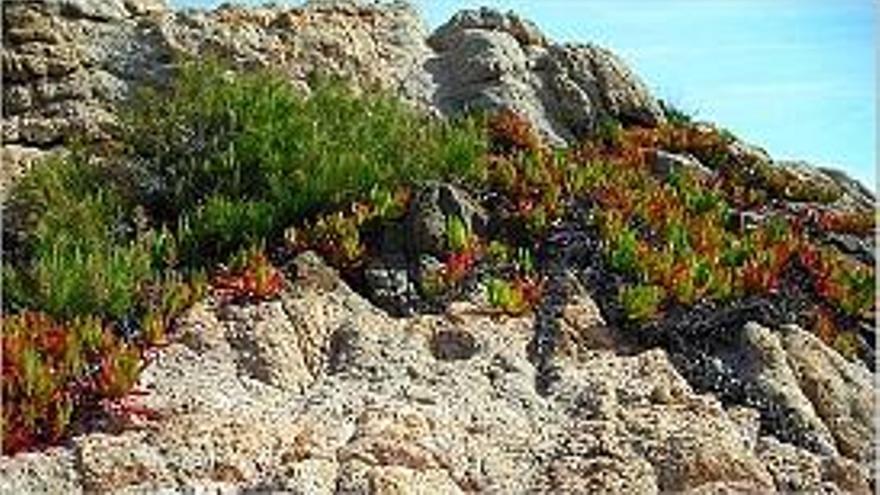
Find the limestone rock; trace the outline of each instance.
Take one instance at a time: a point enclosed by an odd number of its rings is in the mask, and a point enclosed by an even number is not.
[[[832,179],[842,191],[844,200],[848,202],[853,208],[864,210],[872,210],[876,209],[877,201],[876,196],[873,192],[860,182],[850,177],[843,171],[826,167],[819,167],[819,170],[826,176]]]
[[[512,36],[520,46],[545,46],[550,43],[536,25],[512,12],[504,13],[486,7],[475,10],[464,10],[457,13],[446,23],[435,31],[431,36],[430,43],[436,50],[443,51],[450,50],[459,41],[458,36],[463,30],[473,30],[496,31],[504,32]]]
[[[15,145],[5,145],[0,152],[0,182],[0,198],[5,199],[9,191],[9,187],[19,178],[25,175],[34,163],[44,158],[47,153],[41,149]]]
[[[870,212],[876,209],[876,197],[873,192],[841,171],[821,167],[802,161],[779,160],[772,163],[799,180],[813,188],[829,191],[839,197],[829,206],[837,210],[863,212]]]
[[[730,421],[716,400],[693,395],[688,384],[677,374],[662,351],[650,351],[631,358],[623,359],[599,355],[589,362],[589,367],[574,373],[564,372],[559,388],[576,400],[579,407],[572,410],[578,423],[610,422],[618,433],[608,438],[642,457],[652,468],[655,488],[661,492],[690,490],[711,482],[744,483],[754,490],[767,490],[772,484],[769,475],[747,449],[735,424]],[[615,490],[623,494],[627,490]]]
[[[757,444],[761,427],[760,422],[760,412],[752,408],[737,406],[733,406],[727,410],[728,417],[735,423],[746,446],[750,450],[754,450]]]
[[[82,477],[76,466],[75,454],[71,450],[63,448],[53,448],[42,452],[23,453],[11,458],[1,458],[0,463],[0,493],[7,494],[82,493]]]
[[[761,412],[763,423],[785,440],[803,445],[815,451],[830,455],[837,453],[832,435],[799,385],[797,378],[790,366],[785,349],[777,332],[750,321],[738,335],[737,339],[718,351],[711,362],[737,384],[732,387],[748,388],[754,392],[745,400],[753,402],[745,405],[758,408]]]

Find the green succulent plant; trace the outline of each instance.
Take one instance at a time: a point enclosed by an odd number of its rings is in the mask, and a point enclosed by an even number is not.
[[[660,306],[665,296],[665,292],[662,287],[651,285],[636,285],[634,286],[622,286],[619,293],[618,300],[626,315],[629,319],[638,322],[644,322],[654,317],[658,314]]]

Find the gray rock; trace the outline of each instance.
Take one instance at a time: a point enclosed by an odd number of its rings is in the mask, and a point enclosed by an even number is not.
[[[663,352],[655,349],[628,359],[597,352],[580,367],[570,366],[563,368],[559,384],[554,387],[554,398],[569,404],[572,423],[568,431],[579,432],[566,439],[566,451],[575,440],[583,443],[575,449],[594,466],[577,482],[595,491],[621,493],[679,492],[698,488],[708,483],[743,484],[752,490],[766,491],[773,485],[769,475],[747,449],[735,424],[728,419],[718,402],[711,398],[693,395],[687,383],[676,373]],[[623,473],[614,468],[615,464],[624,469]],[[614,483],[603,486],[598,480]]]
[[[101,21],[122,20],[128,15],[125,4],[122,0],[49,0],[44,2],[47,7],[61,10],[65,14],[73,18],[81,18],[91,20]]]
[[[837,194],[842,194],[842,190],[834,180],[826,175],[817,167],[805,161],[783,160],[774,160],[773,165],[786,172],[796,179],[817,188],[825,189],[833,192]]]
[[[869,211],[874,211],[877,206],[877,201],[876,196],[873,191],[858,181],[850,177],[843,171],[826,167],[819,167],[820,171],[835,182],[842,189],[844,198],[851,205],[857,209]]]
[[[764,420],[776,423],[774,427],[782,437],[800,442],[817,452],[829,455],[837,453],[834,438],[799,385],[797,377],[790,366],[786,352],[777,333],[756,323],[747,323],[738,339],[718,354],[721,366],[731,369],[739,381],[755,386],[760,392],[766,402],[758,407],[763,408],[762,413],[768,414],[771,406],[780,410],[779,417]]]
[[[678,171],[685,171],[700,181],[708,181],[714,176],[714,172],[703,165],[693,156],[670,153],[659,149],[655,154],[652,164],[654,172],[659,176],[665,178]]]
[[[776,160],[773,164],[803,183],[813,188],[822,189],[830,192],[838,198],[826,206],[837,211],[870,213],[876,211],[876,196],[872,191],[857,181],[848,176],[845,172],[815,165],[804,161],[786,160]]]
[[[448,219],[458,217],[472,234],[482,236],[486,233],[488,217],[484,209],[463,190],[451,184],[435,182],[430,182],[420,186],[415,192],[406,221],[409,228],[412,258],[417,259],[422,253],[440,257],[448,252],[446,228]]]
[[[436,31],[427,42],[438,54],[426,63],[426,69],[433,77],[436,89],[431,102],[444,114],[451,114],[470,109],[496,110],[507,109],[515,111],[530,120],[544,137],[557,145],[577,139],[593,129],[603,117],[609,117],[653,126],[665,120],[659,105],[649,94],[643,83],[611,52],[594,45],[555,45],[547,43],[533,26],[524,24],[514,15],[505,15],[485,10],[463,11]]]
[[[665,122],[665,116],[656,100],[650,95],[646,87],[639,77],[629,69],[622,59],[607,49],[592,44],[554,45],[549,51],[547,70],[557,86],[562,86],[567,83],[576,87],[588,95],[593,106],[598,112],[597,117],[610,116],[623,121],[651,126]],[[566,92],[558,91],[550,101],[552,107],[554,101],[565,101]],[[569,127],[577,134],[578,126],[568,123]],[[590,122],[591,127],[597,123]]]
[[[452,49],[460,40],[459,35],[466,30],[499,31],[511,35],[520,46],[545,46],[550,43],[534,23],[522,18],[511,12],[505,14],[495,10],[483,7],[477,10],[463,10],[458,12],[446,23],[437,29],[430,37],[428,41],[431,47],[438,51],[446,51]]]
[[[758,442],[760,430],[760,412],[752,408],[737,406],[733,406],[727,410],[728,417],[736,424],[747,449],[754,450]]]
[[[2,174],[0,174],[0,198],[5,199],[9,192],[9,187],[19,178],[25,175],[30,168],[40,160],[45,158],[48,152],[37,148],[33,148],[16,145],[5,145],[0,152],[0,170],[2,170]]]
[[[392,256],[386,256],[371,260],[364,270],[364,275],[368,290],[372,299],[381,307],[396,315],[410,314],[414,302],[417,297],[416,288],[410,276],[410,267],[408,262],[401,252]]]
[[[804,394],[811,402],[815,411],[833,435],[836,445],[842,455],[860,462],[867,467],[873,466],[875,457],[874,440],[876,431],[874,413],[874,407],[878,399],[872,375],[863,365],[849,361],[827,346],[815,336],[795,326],[784,327],[782,339],[788,362]]]
[[[9,494],[34,495],[52,493],[65,493],[74,494],[83,493],[82,476],[77,470],[74,452],[66,448],[53,448],[37,453],[23,453],[13,457],[0,458],[0,493]]]

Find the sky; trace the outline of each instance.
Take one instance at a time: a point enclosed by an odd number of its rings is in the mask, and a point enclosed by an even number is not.
[[[431,28],[439,26],[460,9],[484,6],[514,11],[536,23],[546,35],[557,42],[594,42],[609,48],[622,57],[641,77],[654,94],[702,120],[709,120],[762,147],[779,159],[802,159],[816,164],[841,168],[876,191],[877,137],[876,0],[418,0],[414,2]],[[212,7],[222,3],[218,0],[169,0],[174,7]],[[260,4],[261,0],[239,0],[243,4]],[[295,5],[302,2],[278,0],[275,3]]]

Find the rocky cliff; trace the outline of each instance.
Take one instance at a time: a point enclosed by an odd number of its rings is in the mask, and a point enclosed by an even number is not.
[[[636,493],[803,492],[870,493],[873,488],[875,387],[864,363],[849,361],[797,325],[730,322],[724,337],[709,347],[683,339],[677,348],[636,345],[605,319],[593,293],[568,272],[558,288],[562,302],[554,315],[560,342],[538,363],[535,338],[547,315],[503,316],[485,313],[469,302],[455,303],[444,314],[393,317],[354,291],[315,254],[305,252],[285,267],[287,282],[281,297],[270,302],[234,304],[208,298],[180,319],[174,342],[158,351],[141,375],[142,402],[156,414],[141,422],[81,434],[62,447],[0,459],[2,493],[213,491],[285,491],[295,493]],[[448,116],[474,109],[510,109],[528,118],[550,143],[563,144],[595,130],[605,118],[649,126],[665,122],[664,112],[639,79],[615,54],[595,45],[556,45],[526,19],[489,10],[463,11],[431,34],[407,4],[314,3],[300,8],[221,8],[211,11],[173,11],[157,0],[20,0],[3,4],[3,181],[8,184],[35,158],[77,136],[96,141],[113,139],[117,105],[143,82],[163,83],[180,57],[216,55],[244,67],[272,67],[305,87],[314,71],[341,75],[361,89],[385,88],[425,110]],[[779,167],[841,191],[839,206],[864,210],[875,207],[871,194],[841,174],[790,162]],[[873,247],[860,238],[840,237],[854,255],[873,258]],[[762,151],[736,141],[730,152],[768,157]],[[670,154],[657,161],[669,167],[687,165],[685,157]],[[541,386],[548,369],[555,380]]]
[[[222,7],[213,11],[171,11],[161,3],[137,0],[13,2],[4,3],[3,98],[3,150],[5,176],[15,176],[30,159],[58,145],[75,133],[101,140],[111,134],[115,117],[113,107],[141,83],[161,81],[179,58],[213,56],[230,59],[243,67],[268,66],[303,84],[315,72],[342,76],[362,88],[381,86],[420,106],[447,115],[465,110],[510,108],[532,119],[546,136],[559,144],[591,129],[604,114],[635,122],[654,123],[665,118],[639,79],[611,52],[593,45],[554,45],[531,23],[516,16],[487,10],[462,12],[430,36],[416,12],[404,2],[362,7],[353,3],[319,3],[301,8],[254,8]]]

